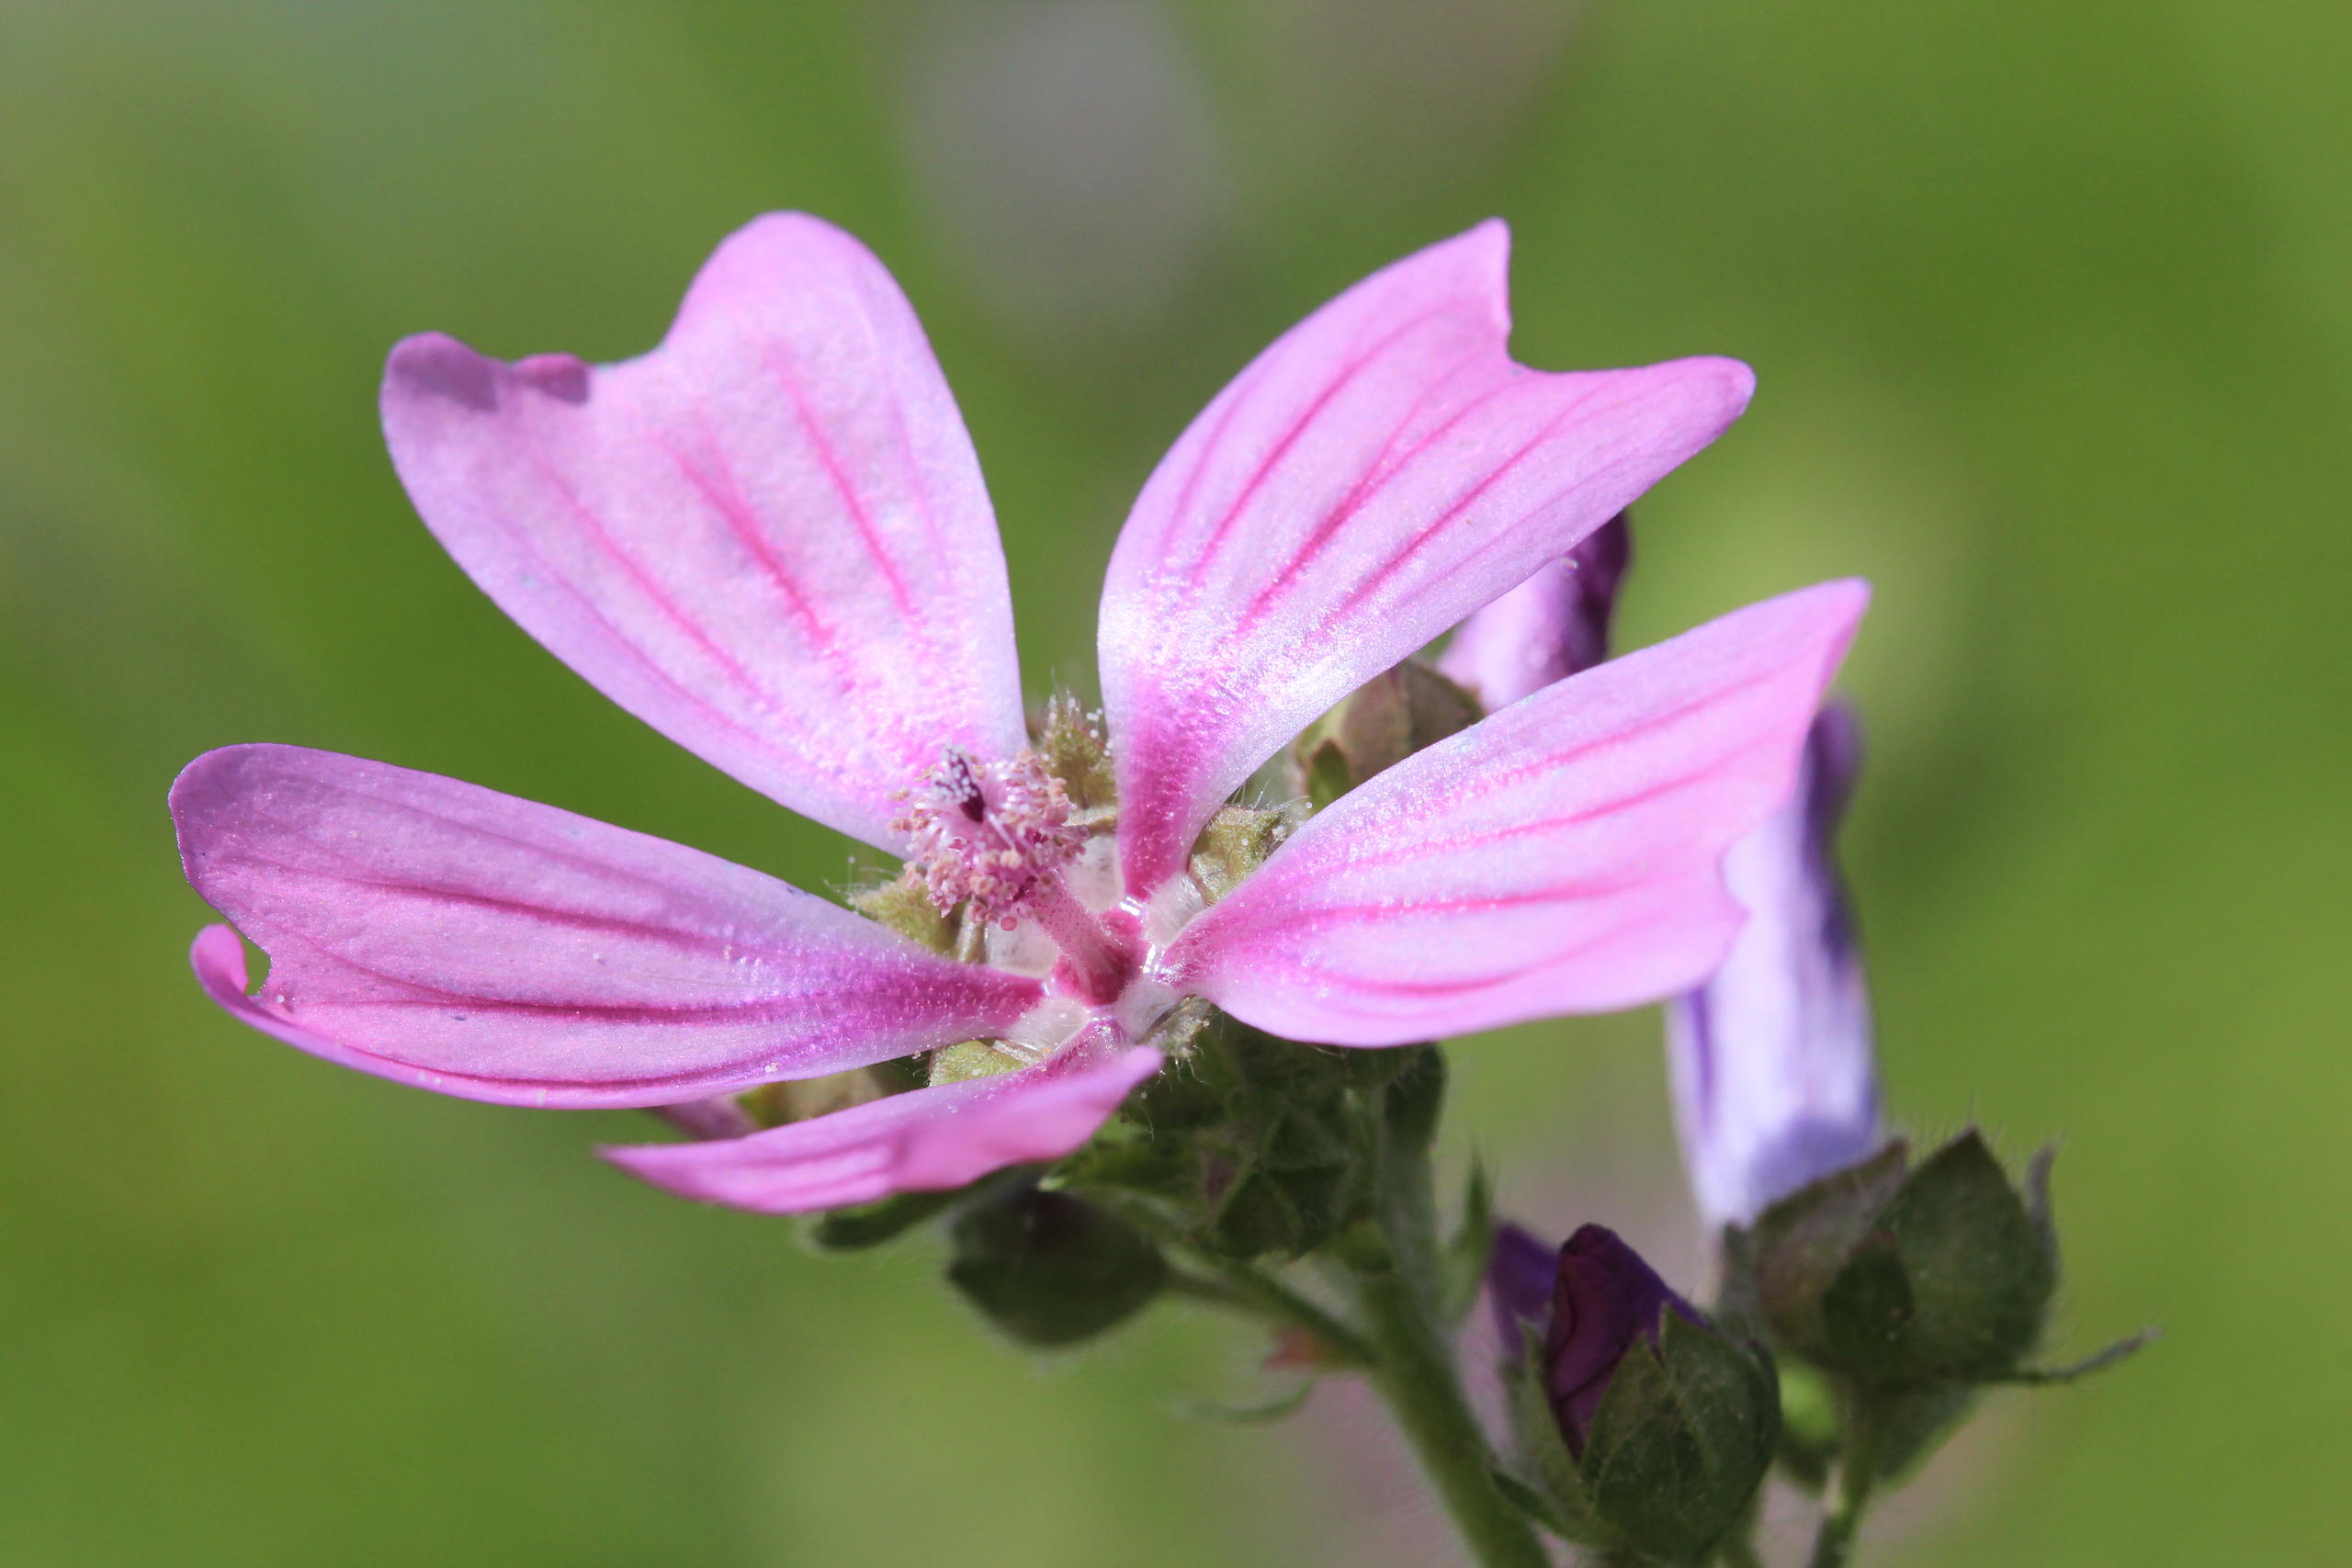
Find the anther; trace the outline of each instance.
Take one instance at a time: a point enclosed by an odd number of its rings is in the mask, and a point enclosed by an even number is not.
[[[1061,783],[1027,750],[1003,762],[984,761],[959,749],[952,749],[908,795],[910,808],[890,826],[909,840],[910,860],[922,876],[932,903],[944,913],[964,902],[974,919],[1011,929],[1039,884],[1079,853],[1085,833],[1069,824],[1070,805]]]

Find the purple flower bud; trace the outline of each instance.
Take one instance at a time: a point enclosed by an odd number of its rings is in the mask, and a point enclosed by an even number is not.
[[[1877,1149],[1880,1134],[1870,1010],[1860,955],[1834,856],[1834,839],[1860,761],[1860,733],[1850,710],[1835,703],[1822,709],[1811,732],[1792,796],[1778,814],[1734,845],[1723,863],[1726,884],[1749,917],[1718,972],[1701,987],[1668,1005],[1668,1058],[1685,1158],[1700,1209],[1711,1225],[1748,1223],[1767,1206],[1814,1180],[1862,1160]]]
[[[1601,662],[1608,655],[1610,624],[1618,588],[1631,561],[1628,516],[1621,513],[1584,539],[1572,552],[1544,566],[1532,577],[1464,622],[1438,660],[1438,668],[1450,679],[1477,694],[1488,711],[1498,710],[1549,684]]]
[[[1571,1451],[1581,1457],[1585,1437],[1622,1359],[1639,1337],[1654,1348],[1658,1343],[1664,1314],[1669,1307],[1695,1325],[1705,1322],[1693,1307],[1672,1291],[1635,1251],[1609,1228],[1590,1224],[1581,1226],[1559,1251],[1544,1351],[1544,1382],[1560,1429]]]

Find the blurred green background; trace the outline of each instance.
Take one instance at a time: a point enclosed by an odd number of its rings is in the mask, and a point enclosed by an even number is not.
[[[586,1154],[639,1121],[475,1107],[334,1070],[232,1026],[199,1000],[181,954],[206,912],[177,878],[162,794],[189,756],[236,739],[297,740],[445,773],[685,840],[820,887],[842,881],[845,851],[621,716],[502,619],[415,524],[380,452],[372,394],[389,344],[438,327],[503,356],[558,347],[608,359],[649,347],[709,247],[757,210],[809,208],[865,236],[921,309],[975,434],[1004,525],[1032,685],[1089,679],[1094,585],[1127,499],[1190,412],[1273,333],[1364,271],[1493,212],[1513,221],[1519,356],[1555,368],[1728,352],[1761,373],[1754,412],[1645,507],[1628,630],[1644,641],[1758,595],[1852,571],[1881,590],[1849,673],[1877,740],[1851,842],[1897,1115],[1930,1133],[1982,1117],[2015,1154],[2056,1136],[2071,1269],[2063,1348],[2160,1321],[2160,1348],[2095,1386],[2007,1399],[1884,1517],[1879,1561],[1914,1564],[2339,1563],[2352,1420],[2346,1110],[2352,760],[2352,12],[2337,2],[1893,6],[1356,0],[940,0],[869,6],[448,0],[0,0],[0,882],[7,895],[0,1159],[0,1560],[11,1564],[1385,1564],[1442,1561],[1442,1526],[1344,1395],[1295,1426],[1238,1429],[1179,1419],[1176,1402],[1250,1392],[1250,1337],[1175,1310],[1080,1356],[1042,1365],[983,1340],[915,1249],[847,1263],[804,1255],[781,1224],[692,1208],[628,1183]],[[1613,1218],[1689,1262],[1650,1015],[1525,1029],[1464,1048],[1455,1130],[1501,1164],[1511,1206],[1553,1222]]]

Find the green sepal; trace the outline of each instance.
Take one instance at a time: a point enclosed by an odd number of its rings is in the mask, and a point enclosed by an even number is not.
[[[1036,730],[1035,749],[1040,761],[1063,785],[1072,806],[1081,812],[1110,807],[1116,801],[1115,779],[1108,744],[1100,727],[1100,715],[1090,715],[1075,696],[1064,691],[1049,698]]]
[[[2026,1368],[1990,1382],[2025,1385],[2050,1385],[2066,1383],[2100,1372],[2137,1354],[2160,1337],[2160,1330],[2152,1326],[2111,1344],[2080,1360],[2052,1368]]]
[[[1971,1129],[1913,1170],[1824,1299],[1823,1315],[1834,1363],[1868,1381],[1896,1383],[1989,1381],[2012,1373],[2039,1341],[2055,1283],[2055,1268],[2041,1225],[1980,1134]]]
[[[1058,1168],[1074,1185],[1123,1188],[1148,1195],[1174,1211],[1188,1243],[1219,1258],[1296,1258],[1324,1246],[1364,1211],[1364,1132],[1351,1089],[1354,1052],[1314,1048],[1275,1039],[1229,1019],[1216,1016],[1198,1031],[1181,1064],[1151,1078],[1126,1105],[1119,1124]]]
[[[902,1058],[814,1077],[779,1080],[751,1089],[735,1097],[737,1105],[763,1130],[801,1122],[876,1101],[922,1086],[924,1066],[921,1058]]]
[[[1012,1073],[1033,1064],[1025,1062],[990,1042],[972,1039],[933,1051],[928,1063],[928,1083],[933,1087]]]
[[[1780,1438],[1780,1397],[1768,1358],[1670,1310],[1663,1316],[1657,1348],[1636,1341],[1620,1359],[1588,1432],[1581,1469],[1595,1516],[1634,1551],[1668,1563],[1697,1563],[1744,1517],[1771,1461]]]
[[[1470,693],[1417,658],[1407,660],[1363,685],[1311,725],[1292,746],[1289,763],[1292,787],[1319,808],[1408,756],[1465,728],[1485,716],[1483,707]]]
[[[963,1194],[956,1191],[907,1192],[867,1204],[831,1211],[812,1218],[803,1225],[803,1236],[812,1247],[824,1251],[856,1251],[887,1243],[952,1205]]]
[[[1442,1052],[1433,1044],[1391,1048],[1403,1059],[1383,1092],[1383,1113],[1391,1157],[1399,1153],[1424,1154],[1434,1141],[1442,1114],[1447,1082],[1447,1066]]]
[[[2062,1272],[2062,1260],[2052,1206],[2051,1185],[2057,1148],[2053,1144],[2040,1149],[2029,1163],[2023,1184],[2023,1199],[2030,1217],[2050,1265],[2053,1284]]]
[[[1295,803],[1272,807],[1226,806],[1214,814],[1196,840],[1188,867],[1212,898],[1222,897],[1271,856],[1303,821],[1305,814]]]
[[[893,881],[849,893],[846,899],[855,910],[933,952],[943,954],[954,954],[957,942],[957,920],[935,908],[923,879],[909,865]]]
[[[1352,788],[1356,781],[1345,753],[1337,740],[1326,738],[1304,754],[1300,764],[1303,793],[1312,807],[1318,811],[1331,804]]]
[[[1527,1511],[1563,1540],[1594,1548],[1616,1544],[1614,1537],[1596,1517],[1583,1472],[1563,1437],[1542,1375],[1544,1363],[1544,1331],[1533,1324],[1521,1325],[1521,1354],[1502,1368],[1515,1476],[1544,1506]]]
[[[1443,1260],[1445,1273],[1442,1304],[1448,1320],[1459,1322],[1476,1303],[1492,1254],[1495,1233],[1492,1207],[1492,1183],[1483,1165],[1474,1157],[1465,1183],[1460,1224],[1448,1243]]]
[[[1532,1522],[1563,1539],[1570,1539],[1570,1533],[1576,1527],[1560,1515],[1553,1499],[1536,1486],[1521,1479],[1509,1469],[1495,1465],[1488,1470],[1488,1478],[1508,1504]]]
[[[1823,1298],[1902,1184],[1908,1167],[1908,1145],[1896,1139],[1866,1161],[1816,1180],[1763,1211],[1749,1232],[1730,1231],[1725,1236],[1726,1301],[1737,1300],[1740,1310],[1754,1312],[1777,1344],[1815,1359],[1826,1358],[1830,1348],[1822,1315]]]
[[[984,1195],[960,1210],[948,1229],[952,1253],[946,1278],[994,1325],[1019,1343],[1038,1348],[1059,1348],[1113,1329],[1148,1303],[1168,1283],[1168,1265],[1152,1240],[1125,1219],[1069,1193],[1022,1186]]]
[[[1962,1423],[1976,1401],[1976,1390],[1964,1383],[1938,1383],[1891,1389],[1864,1389],[1857,1395],[1871,1403],[1871,1417],[1878,1434],[1878,1476],[1882,1483],[1893,1483],[1925,1461]]]

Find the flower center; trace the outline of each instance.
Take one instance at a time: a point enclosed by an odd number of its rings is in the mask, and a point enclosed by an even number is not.
[[[929,898],[943,914],[964,903],[974,919],[1011,930],[1044,882],[1079,854],[1086,835],[1069,824],[1070,805],[1062,784],[1026,749],[1004,762],[980,760],[957,747],[952,749],[907,795],[909,809],[890,825],[910,840],[910,860],[922,874]]]
[[[910,863],[922,878],[928,898],[944,915],[962,904],[969,920],[1011,931],[1025,919],[1035,922],[1059,952],[1056,977],[1062,990],[1097,1007],[1114,1002],[1133,980],[1139,953],[1134,919],[1090,910],[1072,892],[1061,874],[1085,848],[1087,831],[1070,822],[1071,805],[1063,784],[1027,749],[1004,761],[985,761],[952,747],[917,786],[907,792],[908,810],[891,825],[910,840]]]

